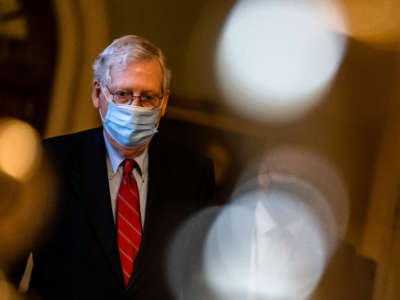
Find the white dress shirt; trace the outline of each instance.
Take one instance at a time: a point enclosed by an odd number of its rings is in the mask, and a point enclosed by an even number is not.
[[[103,132],[107,153],[107,158],[106,156],[108,178],[110,191],[111,203],[114,220],[116,223],[117,198],[123,174],[123,168],[122,163],[125,158],[121,157],[117,151],[111,146],[108,140],[104,131]],[[140,169],[140,172],[136,167],[132,171],[138,186],[139,194],[140,210],[142,227],[144,225],[145,217],[145,211],[147,199],[148,173],[148,148],[140,155],[134,159]]]

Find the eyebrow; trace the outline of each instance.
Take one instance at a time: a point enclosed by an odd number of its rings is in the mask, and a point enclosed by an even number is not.
[[[161,89],[160,91],[156,91],[148,89],[145,89],[140,91],[140,94],[159,94],[159,93],[163,94],[163,90]],[[122,88],[118,88],[113,91],[114,93],[120,91],[128,92],[133,93],[134,91],[135,90],[131,88],[127,88],[121,87]]]

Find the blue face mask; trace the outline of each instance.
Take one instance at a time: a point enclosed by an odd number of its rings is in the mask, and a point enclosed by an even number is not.
[[[135,148],[143,145],[152,138],[157,131],[156,126],[159,118],[160,108],[154,109],[120,104],[116,104],[112,101],[107,100],[108,104],[108,108],[107,113],[104,119],[102,117],[104,127],[111,137],[120,145],[127,148]]]

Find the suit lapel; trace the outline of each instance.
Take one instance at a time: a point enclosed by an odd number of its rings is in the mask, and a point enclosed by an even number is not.
[[[106,161],[106,152],[103,135],[102,128],[100,128],[91,135],[86,140],[85,138],[82,146],[83,154],[76,168],[75,185],[78,195],[81,199],[81,203],[84,203],[89,222],[95,233],[100,245],[103,249],[106,257],[120,281],[123,285],[123,280],[117,244],[116,233],[112,212],[109,189]]]
[[[151,216],[154,211],[153,205],[157,205],[157,199],[161,199],[161,191],[163,180],[161,179],[166,178],[163,174],[163,164],[159,150],[158,137],[155,137],[152,141],[149,147],[149,159],[148,172],[149,176],[147,194],[146,215],[144,227],[145,233],[149,229],[153,220]]]

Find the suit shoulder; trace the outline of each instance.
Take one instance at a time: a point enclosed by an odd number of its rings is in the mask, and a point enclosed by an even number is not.
[[[70,148],[80,144],[92,136],[100,135],[102,130],[100,126],[99,128],[96,128],[78,132],[70,134],[62,135],[45,139],[43,140],[43,144],[45,148],[46,149],[50,148],[52,149],[56,149],[61,147],[64,148]]]
[[[163,137],[157,137],[151,144],[154,152],[157,152],[172,162],[176,165],[182,165],[191,168],[199,166],[209,166],[213,163],[209,158],[205,156],[201,153],[193,150],[170,139]]]
[[[43,147],[46,155],[51,159],[57,161],[61,160],[67,163],[70,159],[74,158],[79,157],[81,152],[88,148],[92,147],[102,139],[102,129],[101,127],[71,134],[63,135],[50,138],[43,140]]]
[[[62,135],[49,138],[43,140],[43,143],[46,145],[67,144],[72,142],[79,141],[93,135],[98,134],[102,131],[101,127],[97,127],[99,128],[95,128],[70,134]]]

